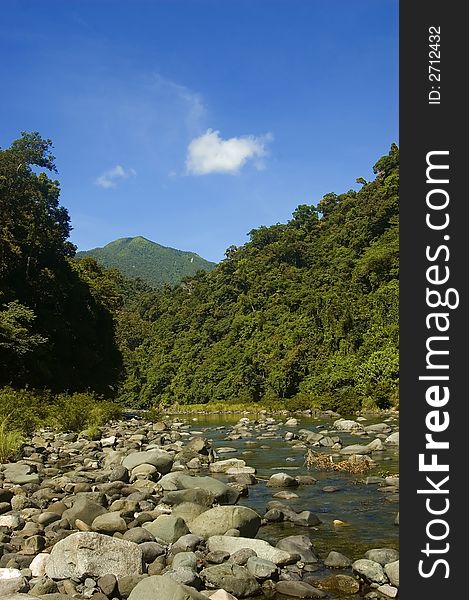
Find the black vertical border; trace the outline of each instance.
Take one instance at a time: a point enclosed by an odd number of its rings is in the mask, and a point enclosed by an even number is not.
[[[469,78],[469,70],[465,65],[464,57],[468,57],[468,25],[463,16],[464,2],[427,0],[423,2],[404,0],[400,3],[400,193],[401,293],[400,408],[401,432],[400,463],[401,488],[400,537],[400,597],[407,600],[417,593],[427,600],[454,597],[466,580],[465,540],[469,529],[464,509],[467,504],[467,478],[464,458],[469,434],[466,424],[468,396],[464,374],[469,373],[469,353],[466,348],[466,339],[469,332],[467,305],[468,254],[469,234],[465,218],[469,201],[468,185],[464,180],[467,173],[465,140],[468,129],[469,104],[465,99],[464,85]],[[425,451],[426,416],[431,407],[426,403],[425,394],[428,382],[419,381],[418,376],[425,374],[427,329],[425,319],[430,310],[426,304],[426,270],[429,265],[425,255],[428,244],[433,248],[446,243],[451,251],[447,264],[451,270],[448,286],[458,289],[460,301],[458,309],[450,310],[449,351],[450,400],[444,409],[450,413],[450,427],[434,438],[449,441],[449,449],[439,452],[439,462],[449,462],[449,495],[433,495],[435,508],[446,496],[451,503],[448,512],[440,517],[447,521],[450,529],[448,537],[440,542],[429,540],[426,533],[427,524],[433,517],[426,510],[426,496],[417,494],[417,490],[430,488],[425,478],[432,473],[419,473],[418,456]],[[444,186],[450,195],[449,214],[451,223],[445,232],[431,231],[426,225],[426,195],[430,187],[426,182],[426,154],[435,150],[449,150],[449,185]],[[432,26],[441,28],[441,82],[429,82],[429,30]],[[449,577],[445,578],[447,568],[439,564],[431,577],[425,578],[419,574],[419,561],[425,559],[424,568],[428,573],[438,557],[448,561]],[[441,103],[429,105],[428,94],[432,85],[441,87]],[[429,541],[432,548],[442,548],[449,542],[448,552],[426,556],[421,552]],[[443,473],[434,473],[434,481],[442,480]],[[447,242],[442,239],[444,234],[451,236]]]

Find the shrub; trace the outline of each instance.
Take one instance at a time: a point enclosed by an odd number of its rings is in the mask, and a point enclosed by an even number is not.
[[[109,421],[121,417],[122,410],[119,406],[109,401],[100,400],[99,397],[89,393],[75,393],[71,395],[62,394],[57,397],[54,406],[53,414],[50,420],[51,425],[62,431],[70,431],[79,432],[84,430],[93,426],[98,427],[103,425]]]
[[[8,420],[8,425],[12,430],[16,430],[28,434],[32,433],[37,428],[45,423],[48,417],[48,410],[52,398],[50,392],[33,392],[29,390],[16,390],[10,387],[0,389],[0,421]]]
[[[11,428],[11,426],[7,418],[3,418],[0,423],[0,463],[4,463],[14,456],[22,444],[23,439],[22,432]]]

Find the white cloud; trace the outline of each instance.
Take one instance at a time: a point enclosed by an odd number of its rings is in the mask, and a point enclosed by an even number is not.
[[[188,172],[195,175],[203,175],[213,173],[225,173],[234,174],[238,172],[248,160],[254,160],[254,164],[257,169],[263,169],[262,159],[266,154],[266,144],[273,139],[271,134],[258,137],[252,135],[248,136],[235,137],[224,140],[219,136],[219,131],[208,129],[205,133],[191,141],[188,147],[186,165]]]
[[[117,186],[117,181],[122,179],[126,179],[132,176],[136,176],[136,171],[132,168],[126,171],[121,165],[117,165],[112,168],[106,171],[96,179],[95,183],[96,185],[105,189],[114,188]]]

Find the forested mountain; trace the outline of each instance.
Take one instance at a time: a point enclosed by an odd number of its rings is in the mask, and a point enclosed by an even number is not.
[[[268,402],[281,398],[292,408],[314,405],[349,412],[363,406],[387,406],[398,401],[398,149],[396,145],[374,165],[375,179],[369,183],[360,178],[361,190],[327,194],[315,205],[299,205],[288,223],[253,229],[245,246],[228,248],[225,259],[209,272],[200,270],[177,285],[154,289],[139,279],[128,280],[116,269],[107,269],[91,257],[75,259],[75,247],[67,241],[71,229],[68,211],[59,204],[60,184],[40,169],[56,172],[50,142],[35,133],[24,134],[0,155],[0,385],[58,392],[89,391],[118,399],[125,406],[146,407],[156,404],[224,402]],[[140,237],[117,242],[124,247],[154,248],[152,243]]]
[[[146,333],[133,348],[122,346],[127,373],[120,392],[125,402],[144,406],[154,402],[203,403],[213,401],[266,401],[278,398],[291,400],[291,406],[306,403],[346,410],[367,406],[386,406],[397,400],[398,359],[398,149],[394,144],[388,155],[380,159],[374,167],[376,177],[373,181],[357,180],[364,186],[357,192],[352,190],[340,195],[329,193],[315,206],[299,205],[288,223],[258,228],[250,232],[250,241],[241,247],[229,247],[224,260],[210,273],[200,273],[177,288],[164,290],[134,308],[148,325]]]
[[[143,237],[142,236],[118,239],[101,248],[97,248],[85,251],[77,252],[76,257],[81,258],[89,256],[95,259],[104,266],[119,269],[126,277],[133,278],[137,277],[154,287],[161,287],[165,284],[178,285],[186,276],[193,276],[199,270],[211,271],[216,264],[203,259],[195,253],[178,250],[160,245]]]

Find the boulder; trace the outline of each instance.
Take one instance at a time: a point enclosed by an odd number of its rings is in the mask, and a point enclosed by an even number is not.
[[[96,517],[108,513],[104,507],[83,495],[77,497],[72,507],[64,511],[62,515],[62,518],[67,520],[70,524],[73,529],[77,519],[90,526]]]
[[[268,481],[267,484],[268,487],[296,487],[299,485],[297,480],[291,476],[286,473],[280,472],[281,473],[276,473],[271,476]]]
[[[348,432],[352,433],[363,432],[364,430],[363,426],[359,423],[353,420],[341,419],[334,421],[333,426],[336,430],[341,431]]]
[[[219,506],[204,512],[196,518],[190,524],[190,529],[193,534],[198,535],[206,539],[212,536],[223,535],[231,529],[237,529],[243,537],[254,537],[257,533],[261,524],[261,517],[254,511],[248,507],[240,506]]]
[[[235,504],[239,498],[240,493],[233,488],[211,477],[195,477],[176,472],[172,472],[162,477],[158,483],[165,492],[181,490],[191,490],[200,489],[211,494],[214,501],[220,504]]]
[[[323,591],[318,589],[303,581],[281,581],[276,584],[276,593],[296,598],[323,598],[328,595]]]
[[[127,525],[125,521],[118,512],[109,512],[111,513],[106,513],[99,516],[94,519],[91,525],[91,529],[97,532],[113,534],[114,532],[125,533],[127,529]]]
[[[277,543],[276,548],[291,555],[299,555],[302,562],[309,563],[318,563],[318,558],[315,553],[315,550],[309,537],[304,535],[294,535],[292,536],[288,536],[282,539]]]
[[[167,544],[171,544],[177,541],[181,537],[189,533],[189,530],[184,520],[180,517],[163,514],[158,517],[153,522],[145,523],[142,526],[149,531],[157,540],[161,540]]]
[[[207,548],[211,551],[222,551],[229,552],[232,556],[238,551],[242,549],[250,549],[254,551],[258,557],[272,562],[278,565],[284,565],[292,562],[292,557],[290,553],[280,548],[276,548],[272,546],[267,542],[263,540],[221,535],[210,537],[207,541]]]
[[[12,568],[0,568],[0,598],[13,594],[20,591],[25,585],[26,581],[20,570]]]
[[[351,566],[352,562],[349,558],[344,555],[340,553],[335,551],[331,551],[328,555],[324,561],[325,566],[331,568],[346,568]]]
[[[396,560],[385,565],[384,570],[392,586],[399,587],[399,560]]]
[[[246,567],[240,566],[234,563],[226,563],[224,564],[211,566],[206,568],[201,571],[200,576],[208,587],[222,588],[233,595],[237,598],[245,598],[259,594],[260,587],[257,581],[249,572]]]
[[[379,549],[371,549],[365,553],[365,558],[377,562],[383,566],[387,564],[399,560],[399,553],[397,550],[390,548],[381,548]]]
[[[142,552],[138,545],[132,542],[115,538],[92,532],[75,533],[56,543],[52,549],[51,554],[46,566],[46,575],[52,579],[64,579],[71,578],[80,579],[85,575],[91,577],[98,577],[112,573],[118,578],[128,575],[142,574]]]
[[[122,460],[122,465],[130,472],[136,467],[146,464],[155,466],[159,473],[166,474],[171,470],[173,463],[173,456],[164,450],[156,449],[143,452],[135,452],[128,455]]]
[[[279,574],[279,569],[276,564],[269,560],[264,559],[257,557],[251,557],[247,560],[246,567],[250,574],[257,579],[269,579],[274,578]]]
[[[179,583],[170,577],[165,576],[155,575],[146,578],[139,582],[133,589],[127,600],[207,600],[206,596],[201,594],[194,589]]]
[[[382,566],[378,563],[374,561],[367,559],[359,559],[352,564],[352,569],[365,580],[374,583],[383,584],[388,582],[388,579],[384,571]]]
[[[385,443],[387,444],[394,445],[399,445],[399,432],[395,432],[391,434],[385,439]]]

